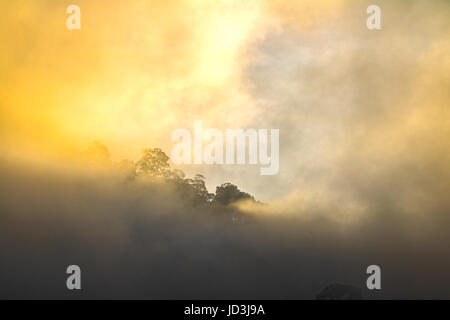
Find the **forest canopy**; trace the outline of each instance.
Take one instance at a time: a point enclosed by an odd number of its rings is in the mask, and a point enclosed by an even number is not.
[[[102,165],[108,164],[119,169],[124,175],[127,181],[133,181],[137,179],[148,179],[152,181],[157,181],[169,184],[174,186],[176,191],[185,199],[191,202],[194,206],[201,205],[212,205],[227,206],[237,202],[245,200],[253,202],[257,202],[251,194],[242,191],[235,185],[229,182],[224,183],[216,187],[216,193],[210,193],[206,186],[206,177],[200,174],[196,174],[193,178],[186,177],[185,173],[181,170],[172,168],[170,164],[170,159],[161,148],[147,148],[143,149],[141,158],[136,161],[128,160],[122,160],[116,163],[111,160],[108,148],[99,142],[92,142],[85,152],[86,158],[92,163],[96,163]]]

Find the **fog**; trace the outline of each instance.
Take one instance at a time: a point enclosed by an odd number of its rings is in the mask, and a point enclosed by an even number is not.
[[[0,173],[1,177],[0,276],[0,298],[51,298],[74,299],[82,298],[209,299],[313,299],[322,288],[331,283],[351,284],[362,288],[366,299],[387,298],[449,298],[449,278],[447,274],[450,263],[447,252],[448,234],[448,219],[442,218],[440,211],[431,212],[426,219],[407,219],[400,214],[387,215],[384,207],[352,224],[340,223],[326,215],[318,205],[307,209],[316,213],[308,218],[301,214],[275,213],[264,204],[259,205],[263,213],[244,213],[235,208],[204,206],[195,207],[184,200],[165,182],[144,179],[128,180],[116,169],[71,170],[34,168],[18,163],[2,162]],[[380,265],[382,272],[382,291],[375,292],[365,289],[366,268],[372,264]],[[72,264],[80,265],[82,272],[82,291],[69,291],[66,287],[66,267]]]
[[[227,1],[208,4],[196,1],[138,1],[131,3],[79,0],[83,15],[83,29],[74,33],[65,29],[65,5],[45,0],[38,2],[2,2],[0,39],[6,44],[0,60],[0,298],[93,298],[290,299],[313,298],[322,288],[334,282],[361,287],[365,299],[394,298],[450,298],[448,243],[450,239],[450,125],[449,97],[450,78],[450,10],[449,1],[380,1],[382,30],[370,31],[365,26],[368,1]],[[117,163],[123,158],[135,159],[142,148],[159,147],[170,155],[172,131],[182,128],[191,130],[195,120],[203,121],[205,129],[280,129],[280,169],[277,175],[261,177],[258,166],[195,165],[179,167],[189,175],[204,173],[210,193],[220,183],[231,182],[263,203],[248,201],[228,205],[196,204],[168,181],[139,176],[131,179]],[[79,154],[91,140],[99,140],[109,146],[114,164],[90,165]],[[80,265],[82,272],[82,291],[66,290],[67,265]],[[366,268],[373,264],[381,266],[382,291],[366,290]]]

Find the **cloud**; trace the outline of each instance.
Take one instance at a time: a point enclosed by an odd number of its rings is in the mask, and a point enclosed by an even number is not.
[[[333,214],[347,208],[319,199],[315,201],[306,200],[302,209],[294,203],[260,205],[259,214],[250,214],[245,209],[241,212],[229,208],[193,206],[168,184],[141,180],[127,181],[117,169],[70,171],[58,169],[31,168],[21,164],[2,161],[0,172],[0,215],[2,222],[0,228],[1,258],[0,297],[5,298],[193,298],[214,299],[218,298],[287,299],[312,298],[324,287],[333,282],[350,283],[363,289],[366,298],[441,298],[449,295],[447,272],[450,262],[447,258],[445,244],[448,240],[448,222],[433,225],[420,222],[420,232],[416,231],[417,216],[406,219],[400,214],[387,214],[385,206],[352,223],[334,218]],[[376,293],[365,290],[365,268],[374,263],[381,265],[383,276],[383,291]],[[65,289],[66,267],[72,264],[78,264],[82,270],[82,292],[75,294]],[[437,221],[438,213],[430,212],[427,219]],[[412,278],[416,286],[410,286]]]
[[[382,267],[384,288],[379,294],[364,292],[370,298],[449,297],[447,251],[450,204],[447,195],[450,180],[449,133],[449,4],[443,1],[378,2],[382,10],[382,31],[370,31],[365,28],[365,4],[350,1],[262,2],[150,2],[138,1],[125,7],[119,2],[81,1],[83,28],[81,33],[70,33],[64,29],[65,7],[46,1],[30,4],[2,3],[1,22],[17,31],[17,36],[2,27],[0,40],[8,45],[0,54],[1,139],[4,159],[27,158],[27,163],[1,165],[1,249],[2,265],[2,296],[24,296],[26,289],[46,288],[40,292],[46,296],[68,297],[61,285],[65,283],[64,267],[77,261],[86,269],[87,297],[310,298],[329,282],[348,282],[364,287],[366,266],[376,263]],[[177,128],[191,128],[194,120],[203,120],[206,127],[280,128],[280,175],[262,178],[253,168],[207,166],[184,169],[204,173],[212,186],[229,180],[268,204],[260,205],[241,203],[236,207],[247,220],[242,226],[230,223],[226,213],[191,207],[164,185],[127,185],[114,173],[88,173],[71,163],[77,150],[90,141],[99,140],[111,146],[113,156],[133,158],[142,147],[155,146],[170,150],[170,132]],[[48,153],[58,155],[46,162]]]

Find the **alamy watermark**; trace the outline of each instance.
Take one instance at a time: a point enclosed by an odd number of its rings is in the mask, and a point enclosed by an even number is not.
[[[366,21],[366,25],[369,30],[381,30],[381,10],[379,6],[375,5],[371,5],[366,9],[367,14],[370,14]]]
[[[274,175],[278,173],[279,169],[279,129],[270,129],[270,144],[269,141],[269,129],[226,129],[225,132],[217,129],[212,129],[203,130],[202,121],[194,121],[193,135],[188,129],[177,129],[172,132],[171,141],[178,142],[173,148],[171,154],[172,161],[176,164],[225,164],[229,165],[236,164],[240,165],[247,164],[254,165],[259,164],[265,166],[260,168],[260,175]]]
[[[66,273],[70,275],[67,279],[66,283],[67,289],[72,290],[81,290],[81,270],[79,266],[77,265],[71,265],[67,267]]]
[[[66,13],[71,15],[67,18],[66,23],[66,25],[67,29],[72,30],[80,30],[81,28],[81,8],[77,5],[69,5],[66,10]]]
[[[72,30],[81,30],[81,9],[78,5],[70,4],[66,9],[66,13],[71,15],[66,19],[66,25],[67,29]],[[371,15],[366,19],[366,25],[369,30],[381,30],[381,8],[377,5],[371,5],[366,9],[366,13]]]
[[[381,268],[377,265],[371,265],[367,267],[366,273],[370,275],[367,279],[366,284],[367,288],[370,290],[381,290]]]

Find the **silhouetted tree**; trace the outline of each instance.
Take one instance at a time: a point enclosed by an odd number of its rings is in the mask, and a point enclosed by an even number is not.
[[[205,177],[204,176],[200,174],[196,174],[194,178],[195,179],[190,179],[190,182],[192,186],[196,192],[196,195],[198,199],[198,201],[203,202],[209,202],[213,199],[214,195],[214,194],[208,192],[205,181]]]
[[[143,156],[135,163],[129,160],[123,160],[115,164],[116,168],[125,176],[127,180],[132,180],[138,175],[147,175],[153,177],[164,178],[166,182],[172,184],[177,192],[181,195],[181,198],[196,205],[201,205],[211,203],[217,203],[225,206],[231,203],[241,200],[250,200],[255,201],[251,195],[245,192],[240,191],[237,186],[230,183],[226,183],[221,185],[216,188],[216,194],[209,193],[207,189],[204,176],[200,174],[196,174],[193,178],[185,178],[184,172],[180,170],[170,168],[169,158],[160,148],[147,148],[143,150]],[[94,143],[89,149],[96,159],[109,159],[109,153],[107,148],[99,143]]]
[[[230,183],[226,183],[216,187],[216,193],[214,199],[217,202],[223,205],[227,205],[234,202],[241,200],[254,200],[253,196],[245,192],[240,191],[237,186]]]
[[[151,149],[153,148],[147,148],[143,150],[143,155],[140,160],[137,161],[136,166],[136,171],[139,175],[141,173],[150,175],[156,177],[166,177],[171,175],[169,160],[169,158],[161,149],[157,148]]]

